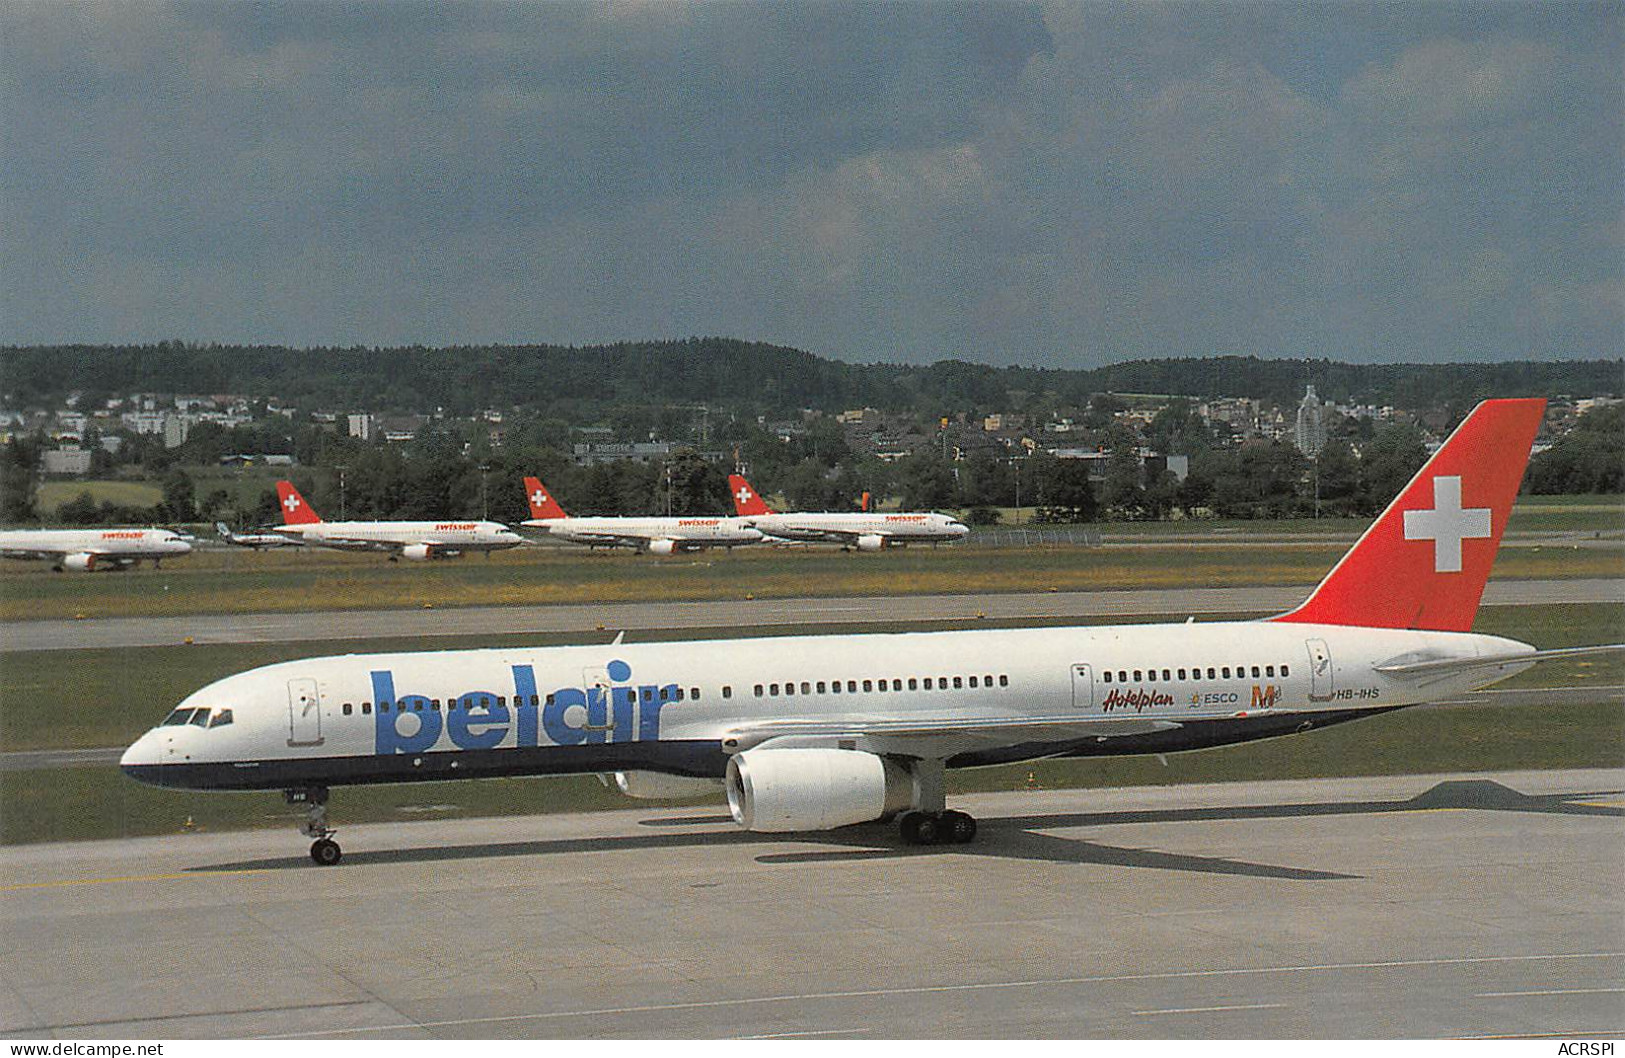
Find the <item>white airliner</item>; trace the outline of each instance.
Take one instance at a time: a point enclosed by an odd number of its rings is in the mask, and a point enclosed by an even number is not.
[[[335,549],[388,552],[392,561],[399,558],[421,561],[458,557],[470,551],[487,552],[512,548],[524,544],[523,538],[502,524],[489,521],[450,520],[440,521],[322,521],[291,483],[279,480],[277,488],[285,524],[273,530],[292,541]]]
[[[760,542],[764,535],[740,518],[709,516],[649,517],[569,517],[537,477],[527,477],[524,482],[532,518],[521,523],[524,527],[544,530],[549,536],[566,542],[592,547],[625,547],[661,555],[719,547],[730,549]]]
[[[1625,649],[1625,645],[1540,651],[1521,642],[1469,631],[1542,416],[1542,400],[1498,400],[1481,404],[1303,603],[1290,613],[1256,621],[817,636],[539,648],[528,647],[336,656],[273,664],[222,679],[192,694],[126,751],[120,764],[128,775],[152,785],[203,790],[282,790],[289,803],[304,804],[313,860],[328,865],[341,858],[326,816],[328,790],[340,785],[577,772],[616,772],[622,789],[635,796],[669,797],[724,786],[733,819],[754,832],[817,831],[896,816],[907,843],[964,842],[975,836],[974,818],[945,808],[943,770],[1051,757],[1173,752],[1301,732],[1474,690],[1522,671],[1540,659]]]
[[[0,558],[50,561],[54,571],[123,570],[138,564],[141,559],[152,559],[156,567],[162,558],[188,554],[192,549],[189,541],[176,531],[158,528],[106,528],[102,529],[25,530],[0,531]]]
[[[924,542],[936,543],[960,540],[969,533],[968,527],[948,515],[937,513],[895,512],[774,512],[740,474],[734,474],[728,479],[737,514],[749,524],[771,537],[790,541],[836,543],[863,551],[877,551],[884,548]]]
[[[233,533],[225,522],[216,522],[217,533],[222,541],[229,545],[257,550],[302,545],[302,540],[274,532],[248,533]]]

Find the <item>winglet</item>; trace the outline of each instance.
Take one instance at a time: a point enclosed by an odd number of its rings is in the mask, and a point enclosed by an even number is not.
[[[566,513],[536,476],[527,476],[524,480],[528,505],[533,520],[553,520],[567,517]]]
[[[288,525],[316,524],[322,521],[319,515],[313,510],[294,486],[289,481],[278,481],[276,486],[282,512],[284,523]]]
[[[765,515],[774,513],[751,486],[742,475],[736,473],[729,476],[729,484],[737,516]]]
[[[1303,603],[1274,621],[1447,631],[1470,631],[1544,413],[1544,398],[1487,400],[1476,407]]]

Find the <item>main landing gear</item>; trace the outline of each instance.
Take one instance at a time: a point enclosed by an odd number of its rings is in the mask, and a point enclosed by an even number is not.
[[[912,785],[912,807],[898,818],[899,833],[904,843],[914,845],[966,844],[974,839],[977,829],[976,819],[965,812],[945,809],[944,761],[923,759],[915,761],[910,769]]]
[[[333,837],[337,831],[327,825],[327,806],[328,790],[323,787],[284,790],[285,801],[290,805],[304,804],[306,815],[299,828],[303,835],[315,839],[310,849],[310,857],[318,866],[332,866],[338,864],[342,857],[342,850]]]
[[[966,844],[974,839],[978,827],[975,818],[966,813],[955,810],[948,810],[938,813],[911,811],[904,813],[898,820],[900,834],[904,842],[911,845]]]

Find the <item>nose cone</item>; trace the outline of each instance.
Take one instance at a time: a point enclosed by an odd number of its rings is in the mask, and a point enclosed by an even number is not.
[[[500,542],[513,546],[519,545],[523,543],[523,537],[511,530],[504,529],[497,532],[497,537]]]
[[[963,537],[969,534],[970,530],[969,527],[959,522],[955,521],[949,523],[949,532],[956,537]]]
[[[167,550],[174,554],[189,554],[192,550],[192,545],[188,542],[179,538],[173,538],[168,543]]]
[[[152,785],[160,785],[159,776],[163,755],[162,747],[156,730],[147,733],[126,749],[119,762],[121,770],[132,779]]]
[[[741,535],[747,540],[751,542],[759,542],[765,539],[765,535],[753,526],[745,525],[740,528]]]

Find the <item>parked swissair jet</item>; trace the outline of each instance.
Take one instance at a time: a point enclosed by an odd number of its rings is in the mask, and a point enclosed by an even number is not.
[[[545,530],[549,536],[571,543],[593,547],[626,547],[661,555],[714,547],[731,548],[760,542],[764,535],[738,518],[709,516],[651,517],[569,517],[537,477],[526,477],[525,485],[532,518],[521,523],[524,527]]]
[[[447,520],[443,521],[357,521],[323,522],[290,482],[278,481],[277,488],[285,525],[274,528],[275,532],[297,542],[336,549],[390,552],[391,561],[401,558],[420,561],[460,557],[464,552],[504,550],[522,545],[524,539],[500,523],[488,521]]]
[[[306,808],[312,858],[321,865],[341,859],[325,814],[328,790],[337,785],[574,772],[614,772],[631,796],[669,797],[724,785],[733,818],[746,829],[771,832],[824,830],[898,815],[905,842],[969,841],[975,819],[945,807],[943,769],[1052,757],[1177,751],[1296,733],[1450,696],[1500,681],[1545,658],[1625,649],[1625,645],[1541,651],[1520,642],[1470,631],[1543,411],[1540,399],[1481,403],[1298,609],[1260,621],[794,637],[542,648],[506,648],[326,657],[266,666],[217,681],[192,694],[123,755],[124,772],[150,785],[205,790],[279,789]]]
[[[740,474],[734,474],[728,479],[736,510],[743,520],[769,536],[783,540],[834,543],[864,551],[875,551],[887,547],[924,542],[936,543],[958,540],[969,534],[969,528],[946,514],[913,512],[774,512]]]
[[[121,571],[137,564],[143,559],[152,559],[156,567],[162,558],[189,554],[192,545],[176,531],[157,528],[106,528],[102,529],[22,530],[0,531],[0,558],[51,561],[53,571],[72,570],[90,572],[101,570]]]

